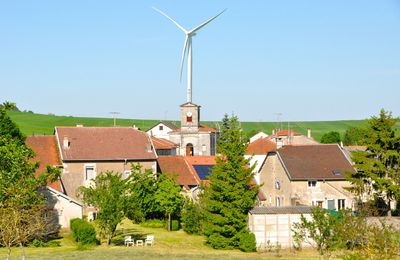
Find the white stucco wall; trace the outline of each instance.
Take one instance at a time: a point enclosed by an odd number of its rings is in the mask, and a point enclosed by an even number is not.
[[[43,192],[47,199],[47,204],[49,208],[54,210],[57,216],[52,216],[57,219],[62,228],[69,228],[70,220],[74,218],[82,218],[83,212],[83,208],[82,204],[63,194],[50,188],[48,188]]]
[[[153,136],[157,138],[163,138],[169,140],[169,132],[173,131],[173,129],[169,128],[169,127],[162,123],[160,123],[155,126],[147,131],[146,133],[151,136]],[[163,128],[163,130],[159,130],[160,126],[164,127]]]

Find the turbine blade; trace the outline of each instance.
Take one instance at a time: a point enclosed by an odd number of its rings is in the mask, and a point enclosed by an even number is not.
[[[183,70],[185,58],[185,56],[188,44],[188,37],[189,37],[187,34],[186,36],[183,49],[182,54],[181,66],[180,77],[180,81],[182,81],[183,74]]]
[[[224,10],[215,16],[209,19],[200,25],[196,27],[190,31],[189,30],[189,34],[191,34],[199,30],[203,27],[209,23],[213,20],[215,19],[227,10],[228,9],[224,9]]]
[[[171,21],[186,34],[188,33],[186,29],[185,29],[179,24],[169,16],[160,10],[154,7],[152,7],[153,9],[161,14],[167,18]]]

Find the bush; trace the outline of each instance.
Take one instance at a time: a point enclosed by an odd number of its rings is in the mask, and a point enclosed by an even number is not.
[[[47,241],[43,240],[35,239],[29,243],[29,247],[59,247],[61,246],[61,242],[57,240],[51,240]]]
[[[171,229],[172,231],[176,231],[179,230],[179,221],[177,220],[172,220]]]
[[[155,219],[152,219],[148,220],[144,222],[140,223],[140,225],[144,227],[157,228],[162,228],[166,226],[166,224],[165,220]]]
[[[254,234],[246,230],[246,232],[243,232],[238,235],[239,239],[239,244],[238,246],[241,251],[248,252],[252,252],[256,250],[256,239]]]
[[[217,249],[229,249],[233,248],[229,245],[229,239],[225,237],[224,237],[218,233],[212,233],[208,238],[207,242],[212,248]]]
[[[93,225],[86,221],[78,218],[77,218],[70,220],[70,226],[72,233],[73,237],[77,243],[78,242],[83,245],[96,244],[97,242],[96,235],[96,231]]]
[[[201,208],[199,204],[191,201],[186,201],[182,214],[183,230],[188,233],[191,234],[202,234],[203,232],[203,222],[204,222],[202,209]]]

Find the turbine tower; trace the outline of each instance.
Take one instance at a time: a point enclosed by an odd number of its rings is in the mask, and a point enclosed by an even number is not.
[[[221,12],[215,16],[209,19],[203,23],[193,29],[189,31],[184,28],[174,20],[166,14],[160,10],[154,7],[152,8],[170,20],[180,29],[184,32],[186,36],[182,53],[181,70],[180,74],[180,78],[182,81],[183,68],[185,60],[185,56],[187,52],[187,102],[192,103],[192,37],[196,35],[196,32],[199,30],[226,11],[226,9],[225,9]]]

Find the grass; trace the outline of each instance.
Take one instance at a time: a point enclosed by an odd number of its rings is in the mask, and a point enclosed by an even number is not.
[[[17,124],[25,135],[49,135],[53,134],[55,126],[74,126],[80,124],[86,126],[113,126],[113,118],[97,118],[83,117],[61,116],[39,114],[24,112],[9,111],[8,113]],[[263,131],[269,134],[273,131],[271,130],[277,128],[287,129],[289,127],[295,131],[300,133],[306,136],[308,128],[312,129],[312,135],[318,141],[324,133],[331,131],[337,131],[343,136],[346,130],[350,127],[354,127],[366,125],[367,121],[365,120],[343,120],[341,121],[318,121],[296,122],[282,122],[282,124],[275,122],[242,122],[241,125],[244,131],[247,133],[258,131]],[[136,126],[143,130],[146,130],[155,124],[160,120],[128,119],[117,119],[116,123],[120,126]],[[209,126],[215,126],[215,122],[209,121],[202,122]],[[399,134],[400,130],[400,126],[396,125],[396,130]],[[174,121],[175,124],[179,125],[179,121]]]
[[[127,220],[118,228],[118,235],[113,241],[117,243],[122,242],[125,235],[131,235],[135,237],[144,237],[148,234],[155,234],[155,245],[152,247],[148,246],[144,247],[131,247],[127,248],[123,245],[119,246],[114,245],[110,246],[102,245],[89,248],[85,250],[79,250],[76,244],[68,233],[64,233],[61,241],[62,247],[44,248],[26,248],[27,259],[42,259],[46,260],[55,259],[103,259],[107,260],[114,259],[122,260],[127,259],[191,259],[214,259],[218,260],[229,259],[317,259],[318,255],[316,251],[312,250],[305,250],[300,252],[282,251],[280,257],[276,257],[276,253],[261,253],[257,252],[251,253],[244,253],[237,250],[215,250],[205,245],[205,241],[203,236],[189,235],[182,231],[167,232],[164,228],[148,228],[133,224]],[[11,253],[12,259],[20,259],[21,256],[18,248],[13,248]],[[6,253],[5,248],[0,248],[0,258],[4,258]]]

